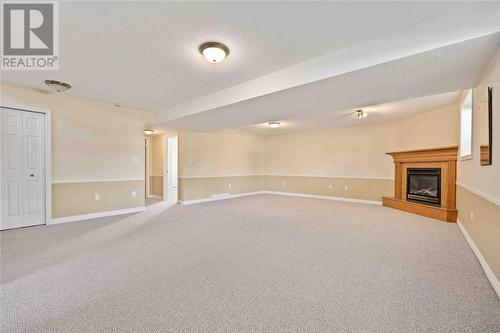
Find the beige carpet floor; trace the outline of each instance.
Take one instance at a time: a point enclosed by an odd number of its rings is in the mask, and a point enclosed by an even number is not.
[[[254,196],[190,206],[175,206],[167,210],[161,205],[151,205],[144,213],[58,225],[34,227],[1,232],[1,327],[3,332],[500,332],[500,302],[486,278],[478,262],[455,224],[448,224],[379,206],[268,195]]]

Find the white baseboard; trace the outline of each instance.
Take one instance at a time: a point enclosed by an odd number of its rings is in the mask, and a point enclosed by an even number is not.
[[[491,269],[478,248],[461,222],[457,218],[457,223],[464,237],[471,248],[473,252],[476,256],[481,266],[493,288],[497,294],[500,299],[500,282]]]
[[[264,193],[269,194],[289,196],[300,197],[330,200],[348,202],[360,203],[378,205],[382,205],[381,201],[370,200],[358,199],[343,197],[329,196],[315,195],[299,193],[287,192],[265,191],[261,191]]]
[[[50,223],[51,225],[54,224],[66,223],[91,219],[112,216],[126,214],[141,212],[145,210],[145,207],[141,206],[142,207],[138,207],[118,210],[109,211],[94,213],[79,215],[70,216],[57,218],[53,218]]]
[[[189,205],[208,202],[224,200],[240,197],[261,194],[265,193],[265,191],[257,191],[255,192],[248,192],[237,194],[228,195],[220,196],[214,196],[207,198],[191,200],[183,201],[184,200],[179,200],[180,205]]]
[[[159,199],[159,200],[163,200],[163,197],[162,196],[154,195],[149,195],[148,198]]]
[[[183,201],[179,200],[180,205],[187,205],[230,199],[240,197],[252,195],[263,194],[268,194],[288,196],[300,197],[330,200],[348,202],[360,203],[377,205],[381,205],[383,203],[380,201],[374,201],[370,200],[356,199],[341,197],[328,196],[314,195],[298,193],[286,192],[267,191],[260,191],[241,193],[239,194],[214,196],[207,198],[191,200]]]

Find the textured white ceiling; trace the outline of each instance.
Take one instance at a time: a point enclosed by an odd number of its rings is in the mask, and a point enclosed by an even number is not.
[[[477,83],[489,61],[495,56],[500,40],[500,33],[452,45],[337,76],[235,103],[169,121],[167,125],[171,127],[199,130],[212,130],[224,128],[241,127],[276,120],[280,121],[308,117],[316,114],[331,113],[350,109],[461,90],[472,87]],[[399,118],[396,112],[385,120]]]
[[[488,33],[495,27],[495,14],[500,12],[500,3],[454,2],[190,2],[121,2],[69,1],[60,3],[60,70],[52,72],[41,71],[3,72],[1,79],[37,88],[44,88],[42,82],[48,78],[68,81],[73,85],[70,94],[156,111],[173,119],[186,115],[175,107],[211,94],[216,93],[286,68],[333,52],[350,49],[355,50],[357,45],[372,45],[369,41],[388,42],[393,50],[406,41],[405,51],[414,46],[416,53],[422,45],[429,48]],[[198,45],[208,40],[216,40],[227,44],[231,49],[231,55],[221,64],[209,64],[197,52]],[[315,66],[315,76],[304,72],[311,83],[324,72],[320,66]],[[375,56],[388,52],[386,48],[371,47],[368,54]],[[201,106],[197,111],[205,111],[211,108],[209,103]],[[390,53],[386,58],[397,59],[396,53]],[[399,33],[397,43],[389,37]],[[258,93],[263,96],[270,92],[263,89]],[[247,119],[245,124],[259,119]],[[288,86],[295,86],[294,82],[287,82]]]
[[[283,134],[298,131],[311,130],[344,126],[361,125],[369,123],[378,123],[408,117],[423,112],[432,110],[458,102],[460,92],[452,92],[450,93],[440,94],[394,102],[362,107],[363,111],[367,114],[367,117],[361,120],[357,119],[356,109],[350,109],[332,112],[302,116],[298,118],[283,120],[280,121],[281,126],[277,129],[273,129],[269,127],[267,122],[243,127],[238,129],[262,135],[272,135]]]

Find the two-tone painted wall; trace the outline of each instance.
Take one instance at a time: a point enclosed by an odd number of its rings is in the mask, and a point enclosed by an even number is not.
[[[117,211],[124,211],[144,207],[145,161],[143,129],[146,123],[152,122],[154,118],[152,113],[126,107],[117,107],[112,104],[73,96],[69,92],[64,94],[56,94],[17,85],[2,81],[1,86],[1,104],[13,104],[50,110],[52,118],[51,128],[52,170],[52,219],[63,219],[90,214]]]
[[[490,275],[495,275],[497,292],[500,296],[500,173],[500,57],[496,57],[491,63],[480,82],[473,90],[473,116],[472,159],[458,161],[457,168],[457,199],[458,217],[461,224],[467,232],[491,271]],[[481,123],[480,118],[482,113],[480,108],[485,106],[484,100],[487,87],[493,87],[493,126],[492,165],[480,166],[480,139],[486,129]]]
[[[265,157],[265,137],[259,135],[236,130],[223,130],[210,132],[181,131],[179,135],[179,199],[182,201],[204,199],[215,195],[227,193],[236,194],[252,192],[262,190],[264,185]]]
[[[226,193],[233,194],[261,191],[286,192],[364,200],[379,201],[383,195],[391,195],[393,191],[393,161],[385,152],[397,150],[454,145],[458,144],[458,129],[459,117],[457,105],[450,105],[445,107],[421,113],[410,117],[389,122],[300,132],[266,137],[241,131],[231,130],[208,132],[185,131],[181,137],[183,154],[181,170],[180,200],[185,201],[205,199]]]

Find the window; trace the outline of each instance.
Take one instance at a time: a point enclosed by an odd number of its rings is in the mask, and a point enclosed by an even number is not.
[[[467,94],[461,106],[460,129],[460,157],[463,161],[463,159],[472,159],[472,104],[473,106],[472,97],[472,89],[467,92]]]

